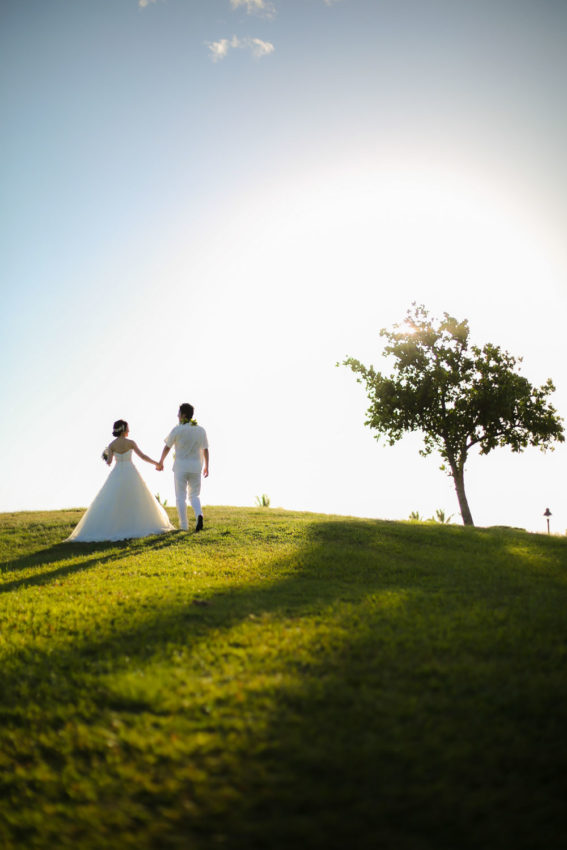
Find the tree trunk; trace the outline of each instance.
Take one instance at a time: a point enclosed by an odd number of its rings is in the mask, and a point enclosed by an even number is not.
[[[464,469],[451,464],[452,474],[459,503],[460,510],[463,522],[465,526],[474,526],[472,515],[468,503],[465,491],[464,482]]]

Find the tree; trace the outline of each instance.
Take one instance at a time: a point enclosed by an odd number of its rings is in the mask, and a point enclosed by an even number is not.
[[[564,442],[563,421],[546,399],[556,389],[550,379],[540,388],[532,386],[527,379],[519,374],[518,359],[489,342],[481,348],[469,342],[468,320],[460,321],[444,312],[442,320],[431,318],[425,307],[414,303],[408,311],[404,322],[379,332],[387,341],[383,354],[394,359],[393,374],[388,377],[350,357],[342,362],[358,375],[357,381],[365,384],[370,403],[365,424],[377,432],[376,438],[385,437],[389,445],[395,444],[407,432],[419,431],[423,434],[424,446],[420,453],[426,456],[436,449],[445,463],[442,467],[453,479],[464,525],[474,525],[465,491],[464,478],[465,466],[470,450],[476,446],[482,455],[500,446],[509,446],[513,452],[520,452],[529,445],[549,449],[553,440]]]

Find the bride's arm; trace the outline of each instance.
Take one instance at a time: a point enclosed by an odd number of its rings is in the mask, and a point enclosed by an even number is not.
[[[163,471],[163,464],[166,457],[170,451],[170,447],[166,444],[164,447],[157,469],[159,471]]]
[[[139,449],[136,443],[132,441],[132,447],[135,452],[139,457],[145,461],[154,465],[154,466],[158,466],[158,462],[146,455]]]

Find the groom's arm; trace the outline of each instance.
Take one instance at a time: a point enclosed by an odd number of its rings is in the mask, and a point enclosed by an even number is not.
[[[203,450],[204,464],[202,473],[205,478],[208,477],[209,473],[209,450],[210,449],[206,448]]]
[[[155,468],[159,471],[163,471],[163,463],[170,451],[170,447],[166,445],[165,445],[163,449],[161,457],[157,467]]]

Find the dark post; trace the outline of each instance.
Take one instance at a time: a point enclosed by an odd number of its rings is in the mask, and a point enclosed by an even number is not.
[[[550,519],[549,519],[552,515],[550,509],[546,508],[544,515],[546,517],[547,523],[547,531],[549,535],[550,533]]]

